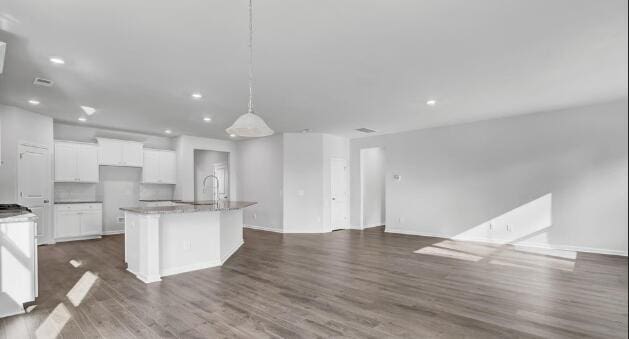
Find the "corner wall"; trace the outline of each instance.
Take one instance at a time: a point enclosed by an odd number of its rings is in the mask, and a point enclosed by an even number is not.
[[[620,254],[627,255],[627,167],[627,99],[609,103],[446,127],[351,140],[351,191],[354,198],[360,195],[359,153],[362,148],[384,146],[386,157],[386,230],[394,232],[474,240],[484,238],[537,246]],[[360,199],[352,199],[352,225],[360,225]],[[394,183],[393,174],[401,175],[402,181]],[[507,224],[512,231],[504,231]]]

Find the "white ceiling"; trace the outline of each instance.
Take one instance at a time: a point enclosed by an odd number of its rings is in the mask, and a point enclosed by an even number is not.
[[[465,122],[615,99],[627,96],[627,0],[445,0],[254,0],[256,109],[278,133],[304,129],[356,137],[355,128],[366,127],[385,133]],[[0,102],[33,110],[72,123],[81,115],[80,105],[94,106],[98,111],[86,124],[160,134],[168,127],[175,133],[225,138],[225,130],[247,107],[247,0],[184,0],[180,1],[130,0],[87,1],[83,0],[2,0],[0,7],[0,41],[9,42],[4,74],[0,76]],[[53,88],[33,87],[33,77],[42,76],[56,81]],[[61,56],[67,63],[62,66],[50,64],[49,56]],[[201,91],[205,97],[198,102],[190,99],[192,91]],[[440,102],[432,109],[424,104],[432,97]],[[42,103],[34,108],[26,102],[35,97]],[[201,122],[206,114],[214,118],[211,124]]]

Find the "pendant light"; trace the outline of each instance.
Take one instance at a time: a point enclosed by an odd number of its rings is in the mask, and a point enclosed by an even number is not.
[[[253,106],[253,25],[252,4],[252,0],[249,0],[249,97],[248,112],[240,116],[226,131],[228,134],[243,137],[262,137],[272,135],[274,132],[265,122],[261,117],[255,114]]]

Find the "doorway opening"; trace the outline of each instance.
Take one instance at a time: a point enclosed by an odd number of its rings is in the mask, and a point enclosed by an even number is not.
[[[216,194],[220,200],[225,200],[229,199],[229,153],[217,151],[194,149],[194,195],[195,201],[205,201],[214,200]],[[211,176],[206,180],[207,176]],[[206,182],[204,188],[204,181]]]
[[[361,199],[361,204],[360,225],[362,229],[385,225],[386,215],[386,200],[385,177],[385,157],[384,150],[379,147],[374,148],[360,149],[360,177]]]

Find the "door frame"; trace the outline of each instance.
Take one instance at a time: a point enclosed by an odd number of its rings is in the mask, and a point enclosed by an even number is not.
[[[224,162],[222,163],[215,163],[213,166],[213,174],[218,178],[216,174],[217,169],[224,169],[225,176],[224,179],[223,188],[224,192],[223,197],[219,196],[219,198],[224,199],[225,196],[229,197],[229,183],[230,185],[229,176],[229,167],[228,163]],[[227,190],[224,188],[227,187]]]
[[[20,156],[22,147],[38,148],[47,151],[48,181],[47,189],[46,193],[47,199],[44,199],[43,207],[47,226],[43,233],[44,239],[37,239],[37,245],[50,244],[55,244],[54,238],[53,205],[52,193],[54,189],[54,172],[51,159],[55,156],[52,154],[54,147],[50,147],[46,145],[22,140],[18,140],[16,154],[16,169],[15,198],[18,203],[21,203],[20,190]]]

